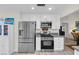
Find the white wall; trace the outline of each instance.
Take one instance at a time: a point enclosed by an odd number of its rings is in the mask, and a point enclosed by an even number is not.
[[[67,3],[68,6],[64,8],[64,11],[63,9],[61,17],[63,17],[73,13],[78,10],[79,10],[79,5],[75,4],[68,5]]]
[[[71,14],[67,16],[61,18],[60,21],[61,25],[63,23],[68,23],[68,32],[69,32],[66,36],[66,37],[73,38],[71,34],[72,29],[75,27],[75,21],[79,21],[78,13],[77,16],[74,12],[73,14]]]
[[[10,18],[10,17],[13,17],[15,21],[15,23],[14,23],[14,31],[13,31],[13,37],[11,36],[9,37],[9,39],[7,39],[7,41],[6,40],[2,40],[5,41],[2,43],[5,44],[6,47],[8,47],[8,50],[10,50],[7,53],[12,53],[12,51],[16,52],[15,51],[18,51],[18,49],[17,48],[18,46],[17,46],[18,44],[17,43],[18,42],[18,20],[19,20],[19,13],[15,13],[15,12],[0,12],[0,18],[6,18],[6,17],[9,17]],[[11,42],[14,44],[10,45]],[[2,51],[4,51],[4,48],[2,49]],[[0,37],[0,39],[2,39],[2,37]],[[10,49],[10,47],[12,48]],[[8,41],[8,40],[10,40]],[[9,43],[7,44],[7,43]],[[14,46],[12,47],[12,46]],[[11,51],[11,50],[13,50]],[[5,38],[6,39],[6,38]],[[6,49],[5,49],[6,50]],[[0,50],[1,51],[1,50]],[[9,52],[10,51],[10,52]]]

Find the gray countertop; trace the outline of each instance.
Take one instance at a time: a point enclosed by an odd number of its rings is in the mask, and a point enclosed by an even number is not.
[[[50,35],[50,37],[65,37],[62,35],[55,34],[51,33],[47,34],[40,33],[36,33],[36,35]]]

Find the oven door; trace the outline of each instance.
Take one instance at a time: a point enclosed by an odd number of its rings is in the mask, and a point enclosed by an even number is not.
[[[52,40],[41,40],[41,49],[54,49],[54,41]]]

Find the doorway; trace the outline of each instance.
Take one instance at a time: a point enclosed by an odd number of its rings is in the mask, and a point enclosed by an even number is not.
[[[62,23],[62,29],[65,33],[65,38],[67,36],[69,32],[68,27],[69,29],[68,23]]]

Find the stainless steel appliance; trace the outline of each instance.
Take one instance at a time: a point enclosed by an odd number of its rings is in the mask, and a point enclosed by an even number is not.
[[[41,40],[41,49],[54,49],[54,41],[52,40]]]
[[[52,26],[52,22],[51,21],[49,22],[41,22],[41,28],[51,28]]]
[[[46,50],[49,51],[47,50],[51,51],[49,50],[53,51],[54,47],[54,43],[53,36],[49,34],[41,34],[41,48],[44,52]]]
[[[23,22],[19,22],[19,38],[18,42],[19,40],[18,51],[21,52],[34,52],[35,48],[35,38],[36,34],[35,36],[36,26],[36,22],[28,21],[21,21]]]

